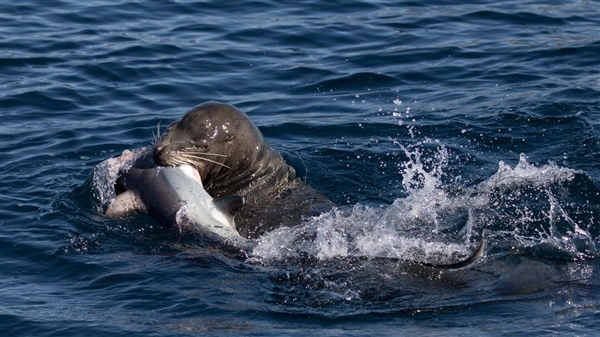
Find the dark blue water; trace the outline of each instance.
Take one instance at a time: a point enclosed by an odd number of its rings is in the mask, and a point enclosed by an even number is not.
[[[242,2],[202,1],[3,1],[1,5],[1,50],[0,323],[2,336],[30,336],[331,335],[531,335],[596,335],[600,325],[600,1],[480,1],[464,4],[448,1],[411,2],[407,1],[260,1]],[[149,145],[154,134],[193,106],[211,99],[231,103],[249,114],[267,138],[307,182],[336,202],[340,207],[295,227],[283,227],[262,237],[251,259],[179,239],[145,214],[118,221],[101,216],[90,176],[93,166],[123,151]],[[467,255],[484,236],[489,244],[483,260],[471,268],[442,272],[399,262],[397,257],[427,262],[452,261]],[[305,239],[306,232],[317,234],[314,240]]]

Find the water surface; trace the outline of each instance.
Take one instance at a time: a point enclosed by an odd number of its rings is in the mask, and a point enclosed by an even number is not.
[[[213,1],[116,2],[110,1],[20,1],[1,4],[1,59],[0,322],[4,335],[27,336],[113,335],[121,336],[242,335],[532,335],[595,335],[600,321],[600,129],[600,1],[495,1],[481,0],[465,4],[443,1],[418,2],[402,1],[317,2],[255,1],[241,3]],[[99,214],[90,176],[93,166],[123,151],[150,145],[154,135],[195,105],[210,100],[232,103],[250,116],[271,143],[309,184],[329,196],[339,207],[296,227],[282,227],[263,236],[250,259],[178,237],[145,214],[117,221]],[[406,259],[428,262],[457,260],[469,253],[484,236],[488,245],[483,261],[468,269],[443,272],[401,262]]]

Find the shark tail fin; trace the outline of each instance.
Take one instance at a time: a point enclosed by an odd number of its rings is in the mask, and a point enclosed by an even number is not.
[[[423,265],[440,269],[459,269],[470,265],[474,263],[478,260],[483,256],[485,250],[486,244],[485,237],[480,243],[476,251],[470,256],[464,260],[456,263],[450,264],[441,264],[419,263]]]

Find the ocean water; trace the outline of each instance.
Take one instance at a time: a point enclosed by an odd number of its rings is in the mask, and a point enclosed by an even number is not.
[[[281,336],[465,335],[596,336],[600,327],[600,8],[599,0],[535,1],[333,1],[26,1],[3,1],[0,7],[0,137],[0,327],[2,336],[159,336],[236,335]],[[115,221],[100,214],[91,176],[93,166],[126,150],[150,145],[154,136],[192,107],[209,99],[230,103],[247,113],[274,147],[305,181],[338,204],[334,210],[295,226],[283,226],[261,237],[250,258],[177,237],[146,214]],[[485,255],[477,264],[457,271],[440,271],[403,261],[450,262],[467,256],[483,238],[487,244]]]

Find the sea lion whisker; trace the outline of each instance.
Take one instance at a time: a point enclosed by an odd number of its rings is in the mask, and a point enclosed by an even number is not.
[[[187,158],[179,157],[173,157],[172,160],[172,164],[175,166],[183,165],[188,164],[193,164],[192,161]]]
[[[172,162],[173,166],[189,165],[193,166],[197,170],[201,170],[205,166],[203,162],[195,161],[188,159],[179,159],[179,160]]]
[[[161,122],[159,119],[157,126],[157,141],[162,137],[160,129],[161,127]]]
[[[180,164],[186,164],[191,165],[197,168],[198,168],[204,165],[188,158],[181,158],[184,160],[180,160]]]
[[[183,152],[185,153],[180,154],[180,158],[181,157],[191,161],[189,162],[191,163],[193,162],[192,159],[197,159],[202,160],[216,164],[230,169],[231,167],[229,166],[214,160],[197,155],[191,155],[187,152]]]
[[[193,155],[209,155],[221,157],[227,157],[228,155],[214,153],[202,152],[186,151],[185,153]]]
[[[160,119],[157,124],[157,126],[156,135],[152,130],[153,139],[151,143],[154,144],[161,138],[160,129],[161,123]]]

